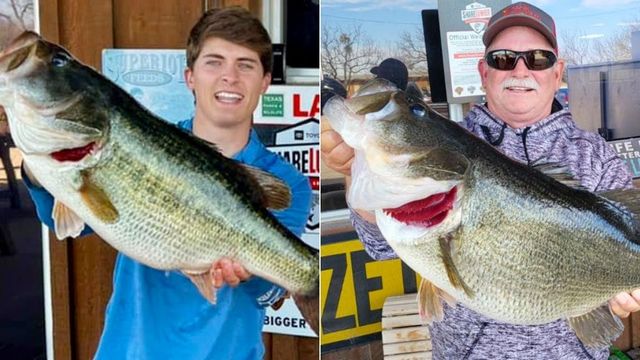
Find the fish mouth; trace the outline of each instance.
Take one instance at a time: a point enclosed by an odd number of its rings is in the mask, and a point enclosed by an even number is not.
[[[444,221],[449,213],[453,208],[456,198],[457,190],[457,186],[453,186],[448,192],[444,192],[431,195],[425,198],[413,201],[396,208],[387,209],[383,209],[383,212],[394,219],[405,224],[427,228],[433,227]]]
[[[99,149],[99,148],[96,142],[90,142],[90,143],[80,147],[59,150],[52,153],[49,155],[58,162],[77,162],[83,159],[88,156],[96,153]]]

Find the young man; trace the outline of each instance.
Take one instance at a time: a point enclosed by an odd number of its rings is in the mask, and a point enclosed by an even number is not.
[[[265,308],[278,300],[284,293],[283,289],[261,278],[253,277],[240,265],[229,259],[221,259],[212,265],[213,280],[217,290],[217,303],[213,305],[203,298],[190,280],[179,272],[158,271],[141,264],[119,253],[114,270],[113,293],[107,308],[103,333],[95,357],[97,359],[263,359],[264,351],[261,336]],[[266,91],[271,79],[271,41],[260,21],[241,8],[211,9],[204,14],[191,30],[187,45],[187,68],[185,72],[186,85],[194,92],[196,108],[194,118],[180,122],[179,127],[214,144],[226,156],[262,169],[285,181],[291,189],[292,201],[288,209],[274,213],[278,220],[298,236],[302,234],[311,205],[311,190],[307,179],[283,159],[265,148],[252,129],[252,114],[262,93]],[[35,186],[26,180],[41,220],[51,227],[51,196],[43,189]]]
[[[631,187],[631,180],[628,170],[612,149],[596,134],[586,132],[577,128],[569,112],[553,99],[560,84],[565,62],[557,59],[557,42],[554,22],[548,14],[529,4],[520,2],[510,5],[492,17],[483,37],[486,48],[485,58],[479,61],[478,68],[487,96],[487,104],[473,106],[462,125],[516,160],[530,164],[542,160],[567,166],[583,186],[592,191]],[[584,347],[564,320],[538,326],[521,326],[501,323],[485,317],[460,305],[451,308],[445,304],[445,318],[431,326],[434,359],[483,359],[496,357],[519,359],[608,359],[608,348],[593,349]],[[369,254],[376,259],[392,258],[396,255],[383,238],[371,213],[356,210],[352,213],[354,225]],[[325,164],[348,175],[353,152],[334,131],[322,133],[322,153]],[[631,294],[621,293],[609,302],[616,316],[625,317],[640,309],[640,290]]]

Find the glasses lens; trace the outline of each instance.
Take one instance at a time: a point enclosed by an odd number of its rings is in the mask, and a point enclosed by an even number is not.
[[[505,71],[509,70],[513,70],[516,66],[518,60],[521,56],[523,58],[528,69],[535,71],[547,69],[554,65],[557,59],[554,53],[550,51],[537,49],[539,50],[531,50],[522,52],[518,52],[510,50],[497,50],[489,52],[485,58],[489,66],[496,69]]]
[[[493,68],[500,70],[512,70],[515,66],[517,57],[515,52],[507,50],[497,50],[489,53],[488,54],[486,59],[488,64]]]
[[[544,70],[549,68],[555,64],[556,58],[553,52],[544,50],[532,50],[524,53],[527,65],[530,70]]]

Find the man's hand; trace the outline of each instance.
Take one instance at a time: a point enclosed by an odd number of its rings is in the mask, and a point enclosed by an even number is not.
[[[609,304],[611,309],[614,314],[621,318],[625,318],[629,316],[631,312],[636,312],[640,310],[640,289],[636,289],[630,293],[623,292],[618,294],[613,298],[609,300]]]
[[[343,174],[349,176],[351,172],[351,167],[354,157],[354,150],[345,143],[339,134],[328,126],[328,121],[322,121],[323,127],[321,134],[321,154],[323,163],[330,168]]]
[[[232,287],[236,287],[241,282],[248,280],[252,275],[239,263],[227,258],[222,258],[214,263],[210,270],[213,282],[215,288],[221,288],[225,283]]]

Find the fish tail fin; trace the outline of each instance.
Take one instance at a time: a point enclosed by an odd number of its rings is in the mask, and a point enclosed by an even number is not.
[[[319,299],[319,280],[316,284],[316,290],[311,292],[308,294],[293,294],[292,297],[298,308],[308,324],[315,333],[319,335],[319,308],[320,304]]]
[[[619,337],[624,329],[624,325],[618,317],[613,314],[608,305],[604,305],[585,314],[578,316],[569,318],[568,323],[582,343],[589,347],[599,347],[610,346],[613,340]]]

